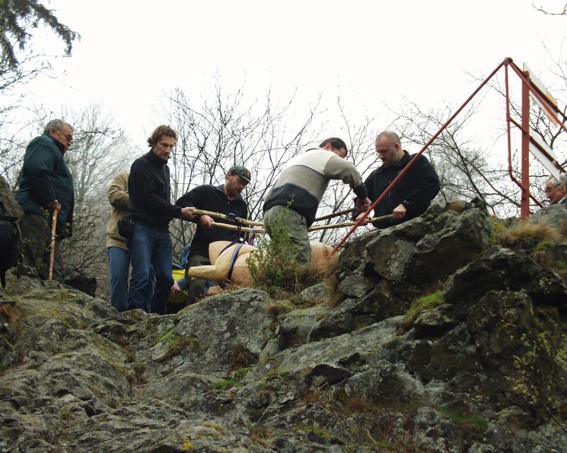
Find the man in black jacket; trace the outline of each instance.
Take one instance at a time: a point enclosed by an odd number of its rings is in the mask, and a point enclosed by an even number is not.
[[[410,220],[424,213],[441,188],[439,178],[433,167],[425,156],[420,155],[417,160],[409,169],[381,202],[375,207],[374,218],[392,214],[393,218],[375,223],[376,228],[384,228]],[[406,151],[402,149],[400,138],[394,131],[384,131],[377,136],[375,146],[383,165],[370,174],[365,182],[368,192],[368,196],[372,202],[376,201],[390,184],[408,164],[413,156]]]
[[[170,177],[167,162],[177,141],[177,133],[170,126],[159,126],[148,139],[151,150],[132,164],[128,181],[128,190],[129,194],[128,211],[135,219],[135,227],[133,235],[128,239],[128,247],[130,251],[132,270],[128,296],[128,309],[138,308],[155,313],[164,314],[173,281],[172,274],[172,244],[168,228],[169,223],[173,217],[189,220],[193,217],[193,208],[181,208],[170,203]],[[147,307],[145,303],[148,287],[151,283],[152,269],[155,276],[155,287],[151,307]]]
[[[235,165],[228,170],[224,185],[203,185],[196,187],[177,200],[176,205],[183,207],[193,207],[197,209],[211,211],[244,219],[248,219],[248,209],[247,204],[240,194],[250,181],[251,175],[250,171],[243,166]],[[192,241],[187,270],[193,266],[210,265],[209,252],[209,243],[217,241],[235,241],[242,240],[237,231],[214,227],[215,222],[230,223],[221,219],[215,219],[207,215],[200,215],[193,220],[198,225]],[[193,303],[203,297],[206,281],[201,279],[193,279],[189,281],[188,298],[188,304]],[[171,290],[176,291],[175,287]]]

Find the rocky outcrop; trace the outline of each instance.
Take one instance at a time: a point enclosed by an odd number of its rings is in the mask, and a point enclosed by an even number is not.
[[[337,276],[342,302],[330,306],[326,301],[338,299],[326,285],[318,285],[299,295],[304,306],[273,300],[263,290],[243,289],[209,297],[173,315],[157,316],[136,310],[118,314],[107,302],[54,282],[9,276],[6,297],[15,302],[0,306],[0,452],[180,452],[184,451],[279,452],[542,452],[567,451],[567,345],[566,336],[567,288],[560,265],[547,266],[561,244],[547,245],[532,252],[504,248],[493,243],[491,220],[481,205],[473,202],[462,205],[434,206],[422,217],[384,231],[371,231],[352,240],[342,254]]]

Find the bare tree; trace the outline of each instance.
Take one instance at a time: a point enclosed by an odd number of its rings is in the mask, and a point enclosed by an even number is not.
[[[125,169],[130,160],[123,130],[116,125],[112,116],[105,113],[100,105],[92,104],[77,112],[62,112],[61,117],[74,126],[74,141],[66,156],[73,178],[75,190],[75,201],[73,231],[73,236],[62,242],[66,275],[78,269],[89,276],[95,276],[104,290],[108,271],[106,259],[105,233],[110,211],[107,199],[107,190],[111,180],[116,173]]]
[[[64,54],[70,56],[73,44],[80,36],[59,21],[55,14],[38,0],[3,0],[0,4],[0,47],[2,51],[0,62],[0,116],[0,160],[3,164],[1,168],[2,174],[13,189],[15,189],[22,156],[26,145],[26,139],[32,132],[27,130],[29,126],[17,124],[14,119],[14,112],[20,108],[24,94],[16,94],[14,89],[18,86],[24,85],[41,73],[48,72],[51,68],[51,61],[57,57],[45,55],[37,46],[31,46],[34,39],[33,32],[43,26],[58,36],[65,45]]]
[[[534,8],[538,11],[543,13],[547,15],[563,16],[567,16],[567,3],[564,3],[562,7],[558,7],[563,9],[558,9],[554,11],[549,11],[542,6],[543,5],[535,6],[534,4]]]
[[[380,160],[374,145],[378,127],[375,118],[368,117],[360,124],[354,124],[347,111],[347,107],[339,95],[336,102],[341,121],[339,129],[336,134],[344,140],[349,148],[347,159],[354,164],[363,176],[368,176],[370,172],[376,168]],[[354,207],[354,195],[351,189],[341,181],[331,181],[318,209],[318,216],[325,216],[329,214],[346,211]],[[331,244],[338,242],[348,231],[348,227],[319,230],[311,233],[312,239]],[[323,222],[318,222],[313,226],[329,225],[352,222],[352,214],[345,214],[338,217],[331,218]],[[360,234],[368,230],[364,227],[360,227],[355,234]]]
[[[212,102],[206,99],[194,100],[181,89],[174,90],[168,97],[172,126],[178,131],[179,137],[176,152],[172,159],[173,198],[176,199],[195,186],[203,184],[223,184],[228,170],[234,164],[244,165],[252,171],[253,177],[244,194],[249,206],[249,217],[254,220],[262,220],[263,198],[273,183],[282,166],[308,143],[313,140],[314,132],[309,128],[319,108],[318,99],[309,110],[300,116],[291,114],[294,98],[281,105],[274,103],[269,90],[262,100],[246,100],[243,87],[232,94],[225,94],[217,80]],[[176,251],[191,240],[192,234],[191,223],[174,221],[171,228]],[[287,126],[290,122],[296,125]]]

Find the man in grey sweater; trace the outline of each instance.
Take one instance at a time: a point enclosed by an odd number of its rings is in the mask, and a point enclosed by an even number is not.
[[[311,251],[308,234],[308,229],[314,221],[318,207],[330,180],[340,180],[349,185],[357,196],[357,210],[363,211],[370,206],[370,201],[367,197],[367,192],[361,176],[353,164],[344,160],[348,153],[346,143],[339,138],[334,138],[325,139],[318,148],[310,147],[304,153],[291,159],[280,174],[274,186],[268,194],[264,204],[264,224],[268,235],[273,236],[274,229],[277,225],[282,224],[290,236],[293,246],[289,253],[294,253],[297,264],[306,264],[310,262],[311,256]]]

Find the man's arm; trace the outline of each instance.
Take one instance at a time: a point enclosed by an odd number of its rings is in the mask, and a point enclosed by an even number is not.
[[[197,209],[204,209],[206,202],[206,194],[207,186],[202,185],[194,188],[179,198],[175,204],[183,208],[189,207]],[[211,228],[214,221],[209,215],[196,215],[190,220],[193,222],[205,228]]]
[[[128,175],[125,173],[120,173],[113,179],[110,186],[108,190],[108,198],[109,202],[114,208],[121,209],[127,209],[129,197],[128,192]]]
[[[429,161],[425,156],[420,156],[418,162],[415,164],[417,183],[413,189],[407,194],[406,193],[401,204],[410,212],[417,210],[425,210],[433,198],[437,195],[440,190],[440,183],[439,178],[435,170]]]

